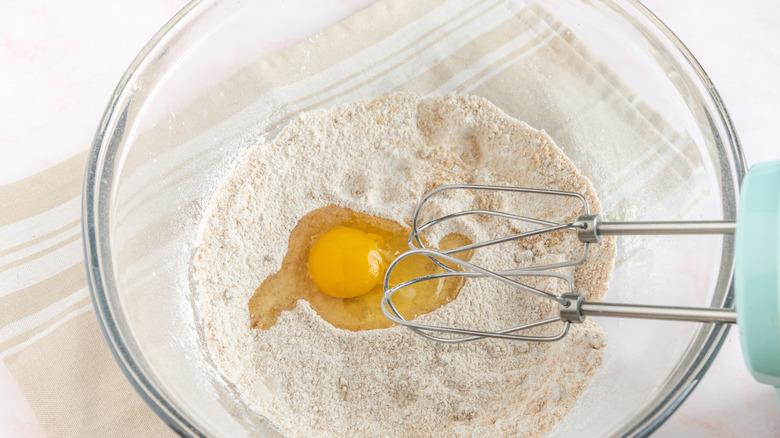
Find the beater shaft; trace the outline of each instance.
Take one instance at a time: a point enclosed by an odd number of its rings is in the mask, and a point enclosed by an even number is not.
[[[647,222],[599,222],[597,229],[598,234],[603,235],[665,235],[688,234],[720,234],[725,235],[734,234],[736,226],[736,222],[732,221],[671,221],[667,222],[659,221],[651,221]]]
[[[594,302],[592,303],[585,303],[580,307],[583,314],[587,316],[598,317],[596,316],[665,320],[687,321],[711,323],[736,323],[736,311],[728,309],[662,306],[638,305]]]
[[[587,302],[581,294],[566,294],[562,297],[569,299],[569,307],[561,307],[561,320],[577,323],[584,321],[585,317],[614,317],[643,319],[666,320],[712,323],[736,323],[736,312],[731,309],[670,306],[644,305],[595,302]]]
[[[598,243],[604,235],[624,236],[639,235],[683,235],[704,234],[733,235],[736,228],[736,222],[732,221],[656,221],[634,222],[604,222],[599,214],[585,214],[578,217],[577,222],[570,224],[576,230],[579,240],[584,243]]]

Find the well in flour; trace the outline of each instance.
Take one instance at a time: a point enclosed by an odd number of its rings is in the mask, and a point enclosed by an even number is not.
[[[249,301],[248,305],[252,328],[267,329],[274,325],[282,311],[293,310],[299,300],[306,300],[317,314],[335,327],[350,330],[366,330],[392,327],[393,323],[383,315],[380,306],[383,293],[382,280],[387,266],[401,253],[408,250],[408,241],[411,229],[389,220],[360,213],[340,207],[326,206],[308,213],[297,223],[290,236],[281,269],[264,280]],[[365,277],[369,275],[376,284],[366,292],[350,298],[339,298],[323,292],[312,277],[312,261],[309,257],[316,243],[329,232],[346,230],[361,233],[369,233],[382,242],[373,242],[377,255],[382,259],[376,273],[365,272],[365,267],[336,266],[332,259],[344,260],[337,255],[322,260],[320,269],[327,275],[331,272],[335,272],[334,278],[342,279],[348,275],[365,286]],[[408,288],[395,295],[394,306],[407,317],[412,318],[430,312],[451,301],[456,297],[464,282],[462,278],[453,277],[420,283],[414,288]],[[390,285],[395,285],[411,279],[425,276],[439,271],[438,266],[425,257],[400,263],[390,279]],[[452,232],[438,242],[437,246],[446,249],[463,246],[472,242],[464,236]],[[367,253],[354,255],[367,262]],[[470,252],[460,256],[469,261]],[[339,287],[334,287],[335,292],[340,292]]]
[[[355,332],[336,328],[321,318],[304,299],[282,314],[269,330],[251,330],[247,303],[259,284],[280,269],[292,229],[305,214],[329,204],[407,224],[418,198],[435,185],[458,182],[523,186],[575,191],[585,195],[596,213],[600,208],[591,185],[547,135],[511,118],[482,98],[460,95],[426,98],[413,94],[402,93],[351,103],[335,109],[301,114],[270,144],[260,146],[224,183],[212,200],[194,260],[203,334],[214,362],[251,407],[291,436],[538,436],[551,429],[572,407],[602,360],[606,336],[594,322],[573,326],[565,340],[550,344],[489,340],[457,345],[436,344],[400,327]],[[486,280],[467,282],[453,302],[419,318],[429,323],[493,330],[555,312],[551,303]],[[569,257],[582,249],[575,236],[562,235],[550,246],[531,241],[513,251],[477,251],[471,261],[477,264],[506,266],[525,260],[547,262]],[[592,302],[603,298],[615,256],[614,239],[605,239],[582,265],[570,269],[576,285]],[[436,200],[429,213],[500,205],[503,210],[524,209],[555,220],[575,213],[566,204],[519,205],[517,198],[452,196]],[[475,241],[513,231],[507,224],[466,219],[444,226],[440,233],[458,232]]]

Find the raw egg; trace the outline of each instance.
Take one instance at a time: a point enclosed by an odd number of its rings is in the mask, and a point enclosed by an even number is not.
[[[300,299],[305,299],[320,316],[335,327],[354,331],[384,328],[394,325],[381,313],[380,304],[383,293],[382,284],[386,268],[393,259],[408,249],[408,239],[412,229],[393,221],[334,206],[327,206],[310,212],[300,220],[290,235],[288,249],[279,271],[262,282],[249,302],[251,328],[270,329],[284,310],[292,310]],[[456,297],[465,280],[453,277],[418,283],[400,291],[393,296],[393,304],[406,318],[413,318],[432,311],[446,304]],[[441,271],[439,267],[424,256],[408,258],[397,266],[390,278],[391,286],[407,280]],[[472,242],[461,234],[449,234],[434,246],[444,249],[459,247]],[[467,261],[471,254],[458,254]]]
[[[365,294],[375,287],[382,279],[386,268],[380,247],[384,245],[384,240],[381,236],[350,227],[338,227],[327,232],[316,241],[310,251],[308,259],[308,268],[311,279],[321,292],[336,298],[351,298]]]

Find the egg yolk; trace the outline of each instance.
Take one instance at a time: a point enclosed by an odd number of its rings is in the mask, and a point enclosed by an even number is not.
[[[372,290],[383,278],[386,268],[380,247],[384,245],[384,239],[379,235],[348,227],[340,227],[327,232],[318,239],[311,248],[308,259],[308,268],[311,279],[321,292],[336,298],[351,298],[363,295]]]

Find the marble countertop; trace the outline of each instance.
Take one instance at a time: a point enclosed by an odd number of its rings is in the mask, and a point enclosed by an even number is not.
[[[0,132],[0,185],[18,180],[41,171],[90,147],[93,135],[112,91],[127,66],[152,35],[185,4],[184,0],[117,2],[102,2],[94,0],[17,2],[0,0],[0,112],[3,116]],[[761,161],[780,158],[780,144],[776,139],[777,122],[780,118],[780,49],[780,2],[769,0],[749,0],[741,3],[719,0],[704,3],[694,0],[644,0],[644,4],[674,31],[695,55],[718,89],[731,115],[743,146],[748,165]],[[780,411],[772,389],[753,380],[744,366],[736,331],[732,330],[719,354],[701,383],[682,406],[654,435],[662,437],[686,437],[780,436]],[[0,361],[0,437],[40,437],[44,434],[16,383]],[[320,8],[338,8],[345,12],[359,9],[371,0],[330,0],[317,3]]]

